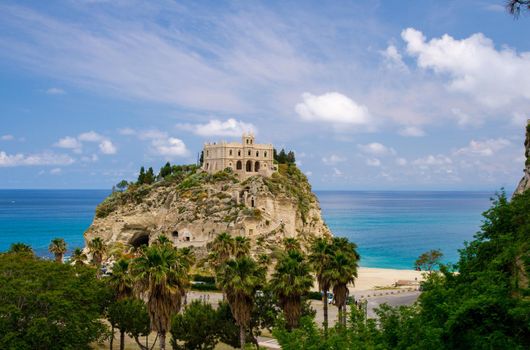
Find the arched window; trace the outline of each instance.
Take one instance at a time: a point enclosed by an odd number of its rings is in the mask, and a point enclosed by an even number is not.
[[[267,157],[267,151],[264,152],[264,157]]]
[[[241,156],[241,152],[242,151],[238,150],[238,156]]]
[[[248,150],[248,156],[251,156],[251,152],[252,151]]]
[[[236,169],[238,170],[242,170],[242,164],[241,160],[238,160],[236,164]]]
[[[254,171],[257,172],[258,172],[260,168],[260,164],[259,161],[256,161],[254,167]]]
[[[253,197],[251,200],[251,207],[255,207],[255,201]]]
[[[246,163],[246,172],[252,172],[252,161],[250,160],[249,159]]]
[[[232,156],[232,150],[230,149],[229,151],[229,155]]]
[[[256,151],[256,157],[259,157],[259,151]]]

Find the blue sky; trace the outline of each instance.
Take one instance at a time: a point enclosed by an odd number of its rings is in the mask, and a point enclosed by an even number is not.
[[[0,5],[0,188],[109,188],[123,178],[134,180],[141,165],[159,167],[168,160],[176,164],[194,163],[204,141],[236,140],[243,131],[254,130],[258,141],[295,150],[299,164],[315,189],[382,190],[421,189],[459,190],[513,188],[521,176],[524,163],[524,126],[530,115],[530,19],[526,15],[515,21],[503,10],[503,0],[449,1],[257,1],[211,2],[70,0],[66,1],[3,1]]]

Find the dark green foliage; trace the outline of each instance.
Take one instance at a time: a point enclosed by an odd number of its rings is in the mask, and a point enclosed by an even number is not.
[[[201,291],[218,291],[220,290],[216,285],[215,283],[205,282],[206,283],[202,283],[196,284],[198,283],[192,283],[191,288],[192,290]]]
[[[146,174],[145,172],[145,168],[142,166],[140,169],[139,175],[137,180],[137,184],[141,184],[145,183],[145,178]]]
[[[121,192],[125,191],[129,185],[129,184],[126,180],[122,180],[114,186]]]
[[[183,313],[175,315],[172,319],[170,332],[172,336],[171,343],[174,350],[181,350],[185,349],[190,350],[209,349],[213,349],[218,341],[218,336],[217,327],[219,322],[217,312],[213,309],[211,305],[198,300],[193,300],[186,308]]]
[[[275,148],[273,152],[274,157],[273,157],[275,161],[279,164],[294,164],[296,160],[295,159],[295,155],[293,151],[289,151],[287,154],[283,147],[279,153],[278,154]]]
[[[216,277],[212,276],[203,275],[196,274],[191,277],[193,277],[193,281],[199,281],[209,283],[215,283],[215,278]]]
[[[145,303],[140,300],[132,298],[127,298],[125,299],[116,301],[110,304],[107,311],[107,317],[111,325],[120,330],[120,349],[123,349],[124,334],[128,334],[132,338],[138,341],[139,337],[148,335],[150,332],[150,322]]]
[[[96,279],[94,270],[87,267],[66,265],[38,259],[26,254],[0,254],[0,349],[90,349],[89,343],[102,339],[106,334],[107,328],[101,321],[110,292],[101,281]]]
[[[421,254],[414,264],[416,269],[431,272],[435,267],[439,267],[441,263],[441,258],[443,257],[443,253],[439,250],[431,250],[422,254]]]
[[[28,245],[24,243],[18,242],[14,243],[12,243],[8,252],[11,253],[27,254],[32,255],[34,254],[33,249]]]
[[[160,170],[158,177],[159,179],[163,179],[169,175],[170,175],[172,171],[171,166],[169,162],[167,162]]]
[[[218,307],[217,312],[217,318],[218,322],[217,327],[217,331],[220,341],[231,346],[236,348],[240,346],[240,336],[239,332],[240,330],[232,314],[229,304],[226,302],[221,302]]]
[[[312,300],[322,300],[322,293],[317,291],[311,291],[307,293],[306,298]]]

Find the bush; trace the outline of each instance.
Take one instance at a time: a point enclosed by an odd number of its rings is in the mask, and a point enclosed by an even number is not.
[[[210,304],[207,304],[198,300],[193,300],[186,308],[183,313],[174,315],[172,319],[170,332],[172,336],[171,343],[174,350],[189,349],[214,349],[218,341],[218,317],[217,313]]]
[[[102,323],[103,313],[111,294],[102,281],[96,279],[95,270],[88,267],[67,265],[39,259],[27,254],[8,253],[0,255],[0,349],[91,349],[90,344],[103,339],[107,334],[107,327]]]

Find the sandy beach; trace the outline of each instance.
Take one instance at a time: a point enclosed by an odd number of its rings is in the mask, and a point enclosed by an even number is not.
[[[412,270],[389,269],[383,268],[374,268],[360,267],[358,273],[358,277],[355,282],[355,286],[349,290],[359,291],[374,289],[381,287],[393,286],[398,281],[421,281],[423,272]]]

